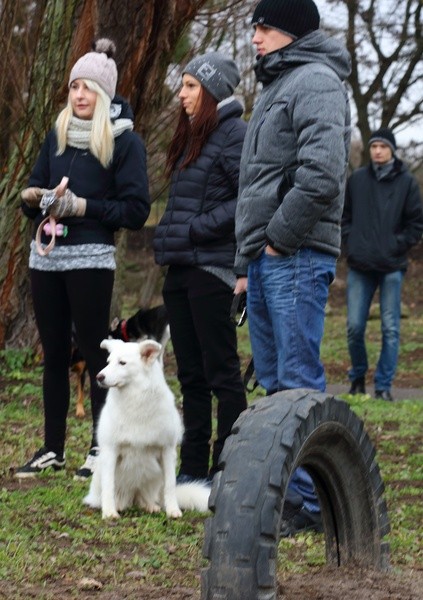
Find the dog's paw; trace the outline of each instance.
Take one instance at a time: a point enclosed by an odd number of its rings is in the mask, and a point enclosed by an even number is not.
[[[85,413],[86,415],[84,408],[77,405],[75,414],[77,418],[81,418],[85,417]]]
[[[161,509],[160,505],[156,503],[151,503],[153,504],[148,504],[144,507],[146,511],[147,512],[151,514],[159,513],[161,510]]]
[[[103,510],[102,513],[102,518],[105,519],[118,519],[120,518],[120,514],[116,511],[112,510]]]
[[[169,518],[174,518],[174,519],[182,517],[182,511],[178,508],[167,509],[166,513]]]
[[[101,508],[101,503],[100,498],[97,498],[90,494],[89,494],[83,498],[82,502],[83,504],[95,509]]]

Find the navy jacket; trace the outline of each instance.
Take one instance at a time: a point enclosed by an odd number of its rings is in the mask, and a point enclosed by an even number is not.
[[[233,267],[236,246],[234,232],[234,221],[238,189],[239,163],[247,124],[241,119],[242,107],[235,99],[219,109],[219,123],[204,145],[198,159],[183,170],[176,168],[171,177],[169,199],[163,216],[156,228],[154,240],[154,247],[156,262],[161,265],[211,265],[229,268]]]
[[[378,181],[371,164],[354,171],[347,182],[345,203],[342,224],[342,234],[347,254],[347,261],[350,267],[363,271],[374,270],[384,272],[390,272],[407,269],[407,251],[421,239],[423,230],[423,218],[421,198],[417,182],[399,159],[395,158],[394,167],[388,176]]]
[[[127,130],[115,138],[115,146],[112,164],[106,169],[89,151],[68,146],[62,155],[56,156],[57,146],[56,132],[52,129],[47,136],[29,180],[29,186],[51,189],[59,184],[63,176],[69,177],[68,187],[78,196],[86,198],[87,202],[85,217],[62,218],[61,222],[68,227],[68,236],[56,238],[56,245],[66,245],[92,243],[114,244],[114,232],[120,228],[139,229],[144,225],[150,211],[148,184],[146,169],[146,153],[143,141],[135,132]],[[34,235],[39,224],[44,217],[39,209],[32,209],[22,202],[22,209],[25,215],[34,220]],[[122,112],[117,116],[131,118],[128,106],[126,113]],[[51,238],[44,238],[43,242],[47,243]]]

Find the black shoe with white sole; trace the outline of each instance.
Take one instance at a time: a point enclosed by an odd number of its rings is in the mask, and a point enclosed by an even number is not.
[[[89,452],[86,459],[85,463],[77,470],[74,476],[74,480],[81,481],[87,481],[93,474],[97,460],[99,452],[99,447],[92,447]]]
[[[52,467],[55,471],[63,469],[65,466],[65,456],[48,450],[47,448],[43,447],[35,453],[31,460],[27,462],[24,466],[20,467],[15,471],[14,476],[17,478],[34,478],[39,474]]]

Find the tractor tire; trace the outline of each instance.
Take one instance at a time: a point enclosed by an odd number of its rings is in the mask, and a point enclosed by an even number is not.
[[[383,496],[384,487],[375,457],[375,449],[366,432],[362,421],[352,412],[347,403],[327,394],[305,389],[282,391],[257,401],[238,418],[221,454],[221,470],[215,476],[209,502],[213,515],[206,520],[203,554],[210,564],[202,571],[201,600],[276,600],[278,543],[284,499],[289,480],[297,467],[303,466],[313,479],[320,504],[324,530],[327,562],[338,566],[351,564],[388,570],[389,562],[389,544],[382,539],[389,531],[387,508]]]

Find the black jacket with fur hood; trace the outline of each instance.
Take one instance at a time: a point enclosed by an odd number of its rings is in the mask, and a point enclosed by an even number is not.
[[[423,230],[423,212],[418,183],[399,159],[395,158],[393,169],[382,180],[377,180],[372,164],[358,169],[348,178],[342,225],[342,235],[347,255],[347,261],[350,267],[362,271],[374,270],[384,272],[390,272],[407,269],[407,251],[421,239]]]
[[[234,231],[234,220],[238,189],[239,167],[243,141],[247,125],[240,117],[243,111],[239,102],[232,98],[228,103],[221,103],[218,111],[219,121],[217,128],[213,130],[203,147],[199,158],[182,170],[176,168],[171,177],[169,199],[163,216],[156,229],[154,240],[154,247],[156,262],[161,265],[180,265],[201,266],[210,265],[229,268],[233,268],[236,245]]]
[[[66,237],[56,237],[56,245],[70,245],[91,243],[102,244],[114,244],[114,232],[120,228],[139,229],[143,226],[150,212],[149,190],[146,169],[146,153],[144,143],[137,133],[127,130],[115,138],[115,149],[111,165],[107,169],[87,150],[67,146],[63,154],[57,157],[57,140],[54,128],[47,135],[29,180],[28,186],[52,189],[59,184],[63,176],[69,177],[68,188],[78,196],[86,198],[87,206],[84,217],[72,217],[60,219],[62,223],[68,226],[68,233]],[[133,120],[132,108],[122,99],[118,96],[113,100],[111,118],[125,118]],[[34,221],[34,237],[39,224],[44,217],[38,208],[31,208],[22,202],[22,209],[25,215]],[[51,239],[43,234],[42,243],[48,243]]]

